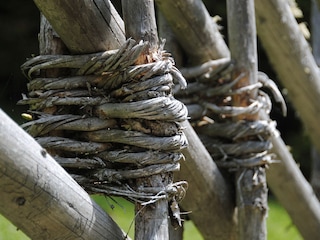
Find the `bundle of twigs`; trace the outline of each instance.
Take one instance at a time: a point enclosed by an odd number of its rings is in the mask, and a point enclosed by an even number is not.
[[[122,196],[146,204],[162,198],[173,198],[178,201],[182,199],[187,186],[186,182],[175,183],[163,189],[137,189],[135,185],[135,179],[165,172],[171,172],[179,169],[179,161],[184,157],[179,151],[187,145],[187,141],[178,123],[187,119],[187,108],[179,101],[173,98],[172,93],[173,81],[177,80],[183,89],[187,85],[179,71],[175,68],[172,58],[160,48],[153,61],[147,64],[135,65],[137,59],[147,46],[147,42],[137,42],[130,38],[120,49],[85,55],[42,55],[32,58],[22,65],[22,70],[30,80],[28,87],[29,94],[18,103],[30,105],[29,117],[33,119],[22,125],[88,192]],[[41,71],[54,68],[67,69],[67,74],[58,78],[41,78]]]
[[[262,120],[252,121],[243,120],[235,122],[231,118],[244,114],[256,114],[263,110],[269,113],[271,109],[271,101],[268,95],[260,89],[264,88],[268,88],[273,95],[276,101],[281,103],[284,114],[286,113],[286,106],[281,94],[273,81],[268,78],[265,74],[259,72],[259,81],[255,84],[236,89],[233,88],[243,76],[241,73],[237,78],[232,79],[230,74],[234,64],[228,59],[220,59],[218,60],[209,62],[196,67],[180,70],[188,80],[188,88],[184,91],[177,90],[175,96],[185,103],[188,108],[192,123],[207,149],[220,167],[225,167],[233,170],[243,167],[248,167],[263,166],[269,164],[273,161],[273,155],[267,153],[272,146],[269,140],[270,134],[277,134],[275,130],[275,122]],[[258,90],[259,95],[256,100],[252,99],[251,105],[243,107],[233,106],[232,98],[235,94],[246,93]]]

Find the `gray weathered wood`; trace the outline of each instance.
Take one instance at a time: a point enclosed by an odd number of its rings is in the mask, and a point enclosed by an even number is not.
[[[319,115],[319,107],[318,100],[320,97],[320,74],[316,63],[312,55],[308,44],[300,30],[298,25],[291,12],[287,2],[274,0],[270,1],[256,1],[256,17],[258,34],[272,64],[284,86],[288,89],[290,99],[300,116],[315,147],[319,152],[320,144],[318,140],[320,132],[320,127],[318,123]],[[272,165],[268,171],[268,184],[286,210],[287,210],[300,232],[305,239],[318,239],[320,226],[320,206],[310,186],[301,173],[299,169],[293,160],[291,154],[285,149],[285,145],[280,138],[273,138],[272,141],[276,152],[282,161],[279,165]]]
[[[63,0],[52,1],[48,0],[33,0],[39,9],[45,16],[71,52],[78,53],[88,53],[118,48],[125,40],[124,35],[124,28],[122,20],[109,0],[93,0],[95,1],[87,0],[82,1],[74,0],[69,1]]]
[[[195,137],[192,150],[185,149],[186,161],[181,163],[181,168],[186,170],[183,174],[179,175],[181,179],[194,183],[195,188],[198,192],[198,194],[187,194],[187,195],[181,205],[187,210],[193,211],[195,213],[192,218],[204,236],[208,238],[216,236],[214,232],[220,229],[225,229],[220,232],[221,239],[231,239],[227,236],[231,234],[232,220],[231,216],[224,217],[225,213],[224,209],[229,209],[228,206],[232,205],[232,199],[228,197],[230,194],[230,190],[218,169],[207,152],[199,139]],[[73,18],[73,21],[77,22],[82,15],[75,15],[71,13],[65,18],[59,18],[61,24],[60,28],[55,29],[59,35],[65,38],[72,37],[73,32],[60,29],[64,26],[68,26],[68,19]],[[85,41],[76,41],[75,43],[69,46],[74,52],[81,51],[85,46]],[[115,38],[119,40],[120,44],[124,43],[124,28],[123,31],[116,33]],[[54,18],[55,13],[51,11],[43,11],[44,15],[49,19]],[[188,123],[185,135],[186,134],[187,138],[194,139],[187,133],[194,131]],[[91,28],[90,21],[87,21],[82,25],[83,29]],[[105,19],[117,19],[118,14],[112,12],[112,16]],[[104,41],[113,40],[106,35],[102,35],[105,37]],[[46,4],[40,6],[40,10],[51,5],[44,5]],[[214,196],[224,196],[222,201]],[[192,207],[184,206],[184,203],[190,203]],[[220,219],[225,219],[226,217],[229,221],[220,221]],[[210,183],[209,187],[206,187],[206,183]],[[221,213],[219,214],[212,214],[212,212]],[[213,181],[219,183],[221,184],[214,184]],[[98,21],[104,21],[102,18]],[[95,51],[99,51],[98,47]],[[197,157],[199,156],[204,156],[201,158]],[[209,164],[202,164],[207,162]],[[56,5],[52,8],[55,9]],[[222,57],[220,55],[216,57]],[[55,2],[49,3],[54,4]],[[207,179],[212,179],[211,181]]]
[[[267,182],[273,193],[277,198],[281,205],[286,209],[292,220],[293,224],[295,224],[304,239],[319,239],[320,219],[320,205],[318,200],[310,185],[303,175],[284,142],[281,137],[273,136],[271,139],[273,146],[273,152],[276,153],[278,158],[281,159],[280,163],[275,163],[271,165],[267,171]],[[262,115],[262,119],[268,119],[268,116]]]
[[[269,186],[283,206],[288,212],[293,221],[303,236],[310,236],[313,240],[318,237],[320,209],[319,202],[313,197],[309,198],[315,194],[310,191],[310,186],[308,182],[304,177],[295,162],[282,139],[273,135],[272,140],[274,146],[274,150],[281,160],[282,164],[271,164],[267,172],[267,179]],[[215,56],[215,59],[231,55],[224,41],[218,42],[225,46],[213,45],[208,44],[207,49],[211,50],[211,46],[213,52],[217,52],[219,50],[215,48],[225,49],[223,53],[220,55]],[[203,235],[207,236],[203,233],[208,233],[210,237],[210,231],[201,228],[201,221],[197,224],[198,219],[194,217],[194,221]],[[180,0],[175,0],[177,5],[188,4],[192,4],[188,1]],[[179,18],[175,24],[168,21],[172,28],[178,28],[179,24]],[[189,15],[185,15],[186,19],[183,21],[191,21],[195,16],[191,14]],[[276,38],[282,35],[272,34],[273,30],[272,26],[266,34],[270,34]],[[214,219],[207,218],[205,217],[212,212],[208,211],[204,213],[204,218],[209,222]],[[299,68],[302,72],[305,64],[299,64],[294,66],[294,68]],[[304,78],[300,79],[303,82],[307,82],[308,76],[304,74]],[[281,61],[291,62],[291,60],[296,61],[291,57]],[[188,41],[190,45],[197,46],[197,42]],[[264,7],[265,3],[261,3],[261,11],[265,11]],[[172,7],[176,5],[170,6],[170,0],[162,0],[161,2],[169,1],[168,7]],[[189,29],[185,29],[184,36],[187,36]],[[267,38],[266,41],[278,41],[275,39]],[[292,203],[292,199],[299,199],[299,202]],[[297,98],[300,96],[301,92],[297,92]],[[260,5],[260,1],[256,1],[256,5]],[[281,51],[278,46],[276,51]],[[201,32],[197,33],[201,38]],[[308,46],[304,47],[308,52]],[[279,61],[279,67],[283,64]],[[285,84],[291,84],[288,80]],[[269,119],[265,116],[261,118],[266,119]],[[204,59],[206,59],[206,54],[204,54]],[[303,219],[308,219],[308,221],[303,221]],[[266,18],[262,18],[263,21]],[[308,206],[305,209],[304,206]],[[210,41],[215,41],[214,39]]]
[[[245,76],[233,87],[235,89],[257,83],[257,51],[256,30],[255,19],[254,0],[227,0],[228,31],[231,58],[235,61],[235,67],[233,71],[233,77],[236,77],[245,72]],[[265,168],[260,166],[252,168],[241,168],[237,170],[235,182],[236,186],[236,198],[238,213],[238,239],[241,240],[253,239],[262,240],[266,239],[266,235],[267,199],[267,192]],[[250,101],[257,98],[257,91],[252,91],[249,93],[240,94],[233,97],[233,104],[236,106],[247,106],[251,104]],[[258,120],[258,115],[246,115],[242,114],[234,119],[236,122],[242,119],[251,120]]]
[[[189,215],[205,239],[234,239],[235,235],[235,225],[233,222],[234,206],[233,197],[230,186],[221,174],[219,170],[210,155],[201,142],[198,136],[188,121],[181,123],[189,143],[188,147],[182,151],[187,161],[181,163],[181,170],[174,174],[175,179],[180,180],[187,180],[189,185],[187,194],[181,205],[185,211],[192,211]],[[160,37],[166,39],[165,49],[169,49],[175,59],[177,64],[181,66],[182,62],[181,46],[177,46],[178,39],[176,39],[174,34],[170,27],[171,24],[166,19],[162,19],[163,15],[158,16],[158,20],[160,28]],[[180,5],[184,5],[185,1],[180,1],[176,4],[171,1],[161,1],[164,5],[162,10],[166,11],[168,7],[179,8]],[[198,56],[200,63],[210,59],[205,50]],[[193,13],[189,16],[183,16],[183,18],[203,18],[201,11]],[[229,51],[227,54],[221,53],[219,49],[215,49],[209,54],[221,56],[229,56]],[[208,41],[208,45],[203,47],[210,50],[210,44],[215,41]],[[180,22],[175,22],[176,18],[173,22],[174,27],[180,26]],[[194,33],[195,39],[200,38],[201,33]],[[181,33],[187,37],[190,29],[185,29],[186,32]],[[191,44],[191,47],[196,54],[196,45]],[[174,13],[179,12],[178,8],[173,10]],[[192,9],[191,5],[186,8]],[[226,45],[224,45],[225,49],[228,51]],[[191,1],[186,1],[190,5]],[[223,191],[216,191],[219,189]]]
[[[0,192],[1,199],[0,204],[0,212],[21,230],[33,239],[108,239],[112,240],[117,239],[121,240],[124,239],[124,234],[115,223],[90,197],[50,155],[29,135],[25,132],[2,111],[0,110]]]
[[[234,213],[234,207],[233,196],[230,190],[230,186],[223,177],[208,152],[202,144],[199,144],[200,141],[198,136],[191,126],[189,122],[186,121],[181,124],[189,142],[187,149],[184,149],[182,152],[186,158],[185,164],[182,164],[180,172],[175,172],[175,179],[187,180],[189,184],[187,195],[181,203],[181,205],[185,211],[191,211],[190,217],[205,239],[217,239],[226,240],[235,239],[235,230],[236,230],[233,217]],[[190,161],[193,159],[199,159],[199,161]]]
[[[256,18],[258,35],[273,67],[278,75],[280,80],[288,91],[288,95],[291,101],[299,115],[314,145],[320,152],[320,143],[319,139],[320,133],[320,126],[319,122],[320,116],[320,105],[317,103],[320,98],[320,72],[311,52],[309,45],[302,33],[291,11],[287,1],[275,0],[262,0],[256,2]]]
[[[131,0],[122,0],[122,6],[126,38],[132,38],[138,41],[142,40],[147,42],[148,40],[149,46],[145,53],[141,54],[140,59],[136,62],[139,64],[149,63],[155,61],[152,56],[156,56],[158,47],[158,38],[156,21],[155,17],[154,0],[139,0],[135,1]],[[136,214],[135,223],[135,239],[169,239],[169,226],[168,199],[161,199],[154,203],[144,206],[139,203],[135,203],[135,210]],[[138,187],[157,187],[164,188],[173,182],[172,172],[167,174],[159,174],[151,176],[147,178],[141,178],[137,180]]]
[[[224,57],[229,57],[229,53],[227,47],[224,43],[223,38],[219,32],[217,25],[213,24],[213,20],[207,11],[202,1],[198,0],[172,1],[164,0],[156,0],[157,5],[171,26],[179,42],[183,48],[190,57],[191,61],[198,64],[205,62],[209,60]]]
[[[68,238],[77,239],[124,239],[125,235],[117,225],[90,197],[54,160],[41,146],[11,120],[0,110],[0,134],[1,138],[0,143],[0,168],[1,174],[0,189],[1,197],[0,212],[32,239],[51,239],[55,238],[64,239]],[[43,17],[41,20],[41,31],[39,37],[41,54],[58,53],[64,53],[64,48],[59,39],[54,35],[52,29]],[[47,75],[56,75],[57,71],[50,71]]]

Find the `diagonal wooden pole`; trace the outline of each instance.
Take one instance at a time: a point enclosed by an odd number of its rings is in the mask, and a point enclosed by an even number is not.
[[[188,122],[182,124],[190,146],[182,152],[186,158],[186,162],[181,162],[181,171],[177,172],[178,178],[189,181],[189,192],[194,194],[187,194],[182,204],[184,209],[188,211],[192,211],[192,218],[206,239],[216,238],[221,239],[229,239],[229,236],[233,234],[232,230],[233,202],[231,197],[232,193],[230,188],[195,132]],[[93,51],[99,51],[99,42],[108,42],[104,44],[109,45],[108,41],[116,38],[118,43],[114,48],[118,48],[125,41],[124,30],[124,25],[118,13],[114,9],[110,1],[94,1],[95,5],[89,8],[91,1],[83,1],[80,15],[74,13],[63,9],[65,5],[77,6],[76,0],[60,0],[56,1],[38,0],[34,0],[40,10],[51,23],[57,22],[54,26],[55,31],[64,39],[76,37],[77,41],[71,41],[64,42],[72,52],[80,52],[85,53]],[[92,26],[100,26],[102,23],[107,29],[116,24],[115,28],[120,28],[122,31],[113,31],[113,34],[109,35],[99,31],[93,34],[90,34]],[[88,11],[94,12],[88,21],[84,21],[80,18]],[[73,27],[75,23],[76,29],[80,26],[84,31],[78,34]],[[87,38],[95,44],[91,43],[87,44]],[[64,17],[60,17],[59,12],[62,12]],[[98,49],[91,49],[94,45]],[[114,23],[108,23],[108,19]],[[66,32],[65,28],[70,30]]]
[[[59,35],[68,48],[73,53],[89,53],[119,48],[125,41],[123,21],[109,0],[82,0],[84,1],[72,0],[69,1],[63,0],[52,1],[48,0],[34,0],[34,2],[42,13],[48,20],[54,29]]]
[[[255,19],[254,0],[227,0],[228,32],[231,57],[235,62],[235,66],[233,73],[234,79],[242,73],[246,75],[238,82],[234,88],[236,89],[257,83],[257,51],[256,30]],[[266,173],[264,165],[251,168],[241,168],[237,170],[235,182],[236,186],[236,198],[238,213],[238,227],[239,231],[238,240],[244,240],[251,239],[262,240],[266,239],[266,221],[268,205],[267,200],[267,192]],[[252,100],[257,99],[257,90],[236,95],[233,98],[233,105],[245,107],[250,105]],[[258,114],[253,115],[241,115],[236,117],[234,121],[244,120],[251,121],[258,120]]]
[[[0,212],[28,236],[32,239],[96,239],[123,240],[126,236],[117,225],[90,197],[50,155],[29,135],[24,131],[0,109]]]
[[[279,201],[289,214],[293,222],[297,227],[302,235],[307,239],[317,239],[320,226],[320,205],[308,182],[304,177],[284,142],[280,136],[272,136],[271,139],[273,146],[273,150],[282,162],[278,164],[271,164],[267,172],[267,180],[269,186]],[[298,78],[293,74],[295,69],[302,73],[304,72],[306,63],[296,63],[297,54],[303,54],[303,51],[283,51],[288,48],[291,49],[304,48],[307,52],[309,47],[305,47],[305,43],[301,41],[297,42],[289,37],[294,33],[299,35],[298,25],[295,21],[294,26],[295,31],[284,31],[280,29],[286,27],[286,23],[279,24],[282,15],[288,15],[289,8],[286,8],[286,13],[279,14],[270,7],[269,1],[255,1],[257,28],[259,35],[259,26],[260,22],[266,24],[266,18],[273,21],[266,26],[265,35],[261,35],[269,48],[275,48],[270,56],[275,56],[282,55],[279,57],[274,57],[275,64],[281,71],[282,62],[285,61],[291,69],[290,71],[282,70],[293,76],[287,77],[284,75],[279,75],[282,79],[285,85],[291,85],[291,78]],[[194,4],[198,4],[203,1],[183,0],[177,0],[173,3],[169,0],[161,0],[161,4],[158,5],[175,33],[180,35],[179,39],[188,39],[189,30],[195,31],[194,34],[201,38],[201,29],[194,28],[181,30],[179,27],[179,21],[191,22],[195,18],[209,13],[196,12],[197,16],[190,12],[187,14],[173,14],[169,19],[165,14],[167,8],[174,12],[179,12],[179,6],[184,5],[185,8],[190,8]],[[212,53],[215,59],[231,55],[224,41],[220,41],[221,35],[217,33],[211,40],[202,44],[208,44],[205,48],[211,51],[210,46],[212,47]],[[299,80],[304,83],[309,81],[311,75],[306,73],[298,76]],[[189,49],[195,50],[198,44],[197,39],[193,40],[189,40]],[[305,60],[312,63],[312,56],[308,53]],[[317,82],[320,82],[320,76],[312,74],[312,79],[318,79]],[[203,54],[203,60],[197,64],[205,62],[208,54]],[[218,37],[216,42],[220,45],[209,45],[213,41],[215,41],[215,37]],[[285,44],[281,43],[282,48],[278,47],[277,41],[288,42]],[[296,91],[295,95],[299,98],[302,92]],[[208,232],[200,226],[198,226],[202,233]],[[292,199],[299,199],[299,202],[292,203]],[[269,120],[268,116],[262,116],[263,119]],[[218,27],[208,27],[209,31]],[[296,43],[300,47],[293,47]],[[219,49],[224,49],[220,54]],[[216,25],[212,20],[211,24]],[[207,222],[213,219],[208,218]],[[279,39],[279,35],[284,37]],[[277,23],[275,26],[271,23]],[[284,56],[286,60],[283,60]]]
[[[290,8],[288,1],[276,0],[262,0],[256,2],[255,6],[256,10],[256,18],[258,35],[269,59],[281,82],[288,91],[288,96],[305,127],[307,132],[315,147],[320,151],[320,140],[319,142],[320,130],[319,120],[320,118],[320,105],[317,103],[320,98],[320,71],[313,56],[308,42],[304,37],[296,20]]]
[[[191,211],[190,217],[205,239],[217,239],[226,240],[235,239],[236,235],[236,225],[234,221],[234,205],[232,189],[228,181],[223,176],[203,144],[199,144],[201,141],[189,122],[183,122],[182,127],[190,145],[182,151],[186,158],[186,162],[181,164],[181,170],[175,173],[175,179],[188,180],[189,184],[188,192],[185,200],[181,202],[181,206],[187,211]],[[171,1],[169,0],[156,0],[157,6],[166,20],[174,35],[181,46],[191,60],[193,64],[197,65],[218,58],[225,58],[230,57],[230,53],[218,29],[218,25],[213,25],[212,19],[206,9],[202,1],[184,0]],[[162,35],[163,38],[170,39],[167,35]],[[173,55],[175,59],[180,56]],[[169,46],[173,43],[168,42]],[[174,46],[169,49],[174,49]]]

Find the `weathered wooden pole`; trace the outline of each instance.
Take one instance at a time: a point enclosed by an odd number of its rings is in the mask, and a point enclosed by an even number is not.
[[[182,66],[182,57],[183,59],[182,50],[180,46],[179,46],[174,34],[171,29],[166,20],[160,11],[158,10],[156,13],[157,18],[157,22],[158,34],[160,39],[165,39],[165,50],[169,52],[173,57],[175,62],[175,66],[179,67]],[[183,220],[180,227],[173,226],[173,224],[169,224],[169,239],[172,240],[181,240],[183,239],[184,227],[185,222]],[[175,180],[177,179],[177,175],[175,172],[174,176]],[[182,219],[185,219],[186,216],[182,216]],[[184,179],[179,179],[182,180]]]
[[[318,100],[320,97],[320,76],[319,69],[314,58],[311,53],[308,43],[301,32],[287,2],[274,0],[268,1],[261,0],[255,2],[256,12],[256,18],[258,35],[265,49],[270,61],[278,75],[281,82],[288,90],[290,99],[299,115],[315,147],[319,150],[319,142],[318,140],[320,132],[318,121],[319,117],[319,107]],[[283,162],[281,163],[272,165],[268,171],[268,184],[281,204],[288,212],[301,234],[306,239],[318,239],[320,226],[320,204],[308,182],[306,181],[297,165],[293,159],[291,153],[287,151],[286,146],[281,138],[272,138],[272,142],[274,146],[274,150]]]
[[[245,76],[238,82],[234,88],[236,89],[253,84],[257,82],[257,48],[255,18],[254,0],[227,0],[228,29],[229,43],[232,59],[235,60],[235,67],[233,71],[233,77],[236,77],[245,72]],[[240,168],[236,173],[236,177],[235,181],[236,187],[236,197],[238,213],[238,228],[239,232],[238,239],[240,240],[253,239],[262,240],[266,239],[266,221],[268,205],[267,200],[267,189],[265,168],[263,165],[251,168]],[[257,99],[257,91],[252,91],[233,96],[233,102],[234,106],[240,106],[245,107],[250,105],[252,100]],[[258,115],[241,115],[235,118],[235,122],[241,120],[254,121],[258,119]]]
[[[193,64],[199,64],[214,59],[230,56],[228,49],[221,34],[220,33],[217,25],[213,24],[213,20],[204,5],[202,1],[196,0],[197,1],[192,0],[180,1],[156,0],[157,5],[169,23],[179,42],[190,58]]]
[[[182,151],[186,159],[185,163],[181,162],[181,170],[175,173],[175,179],[188,180],[189,184],[188,192],[184,201],[181,202],[181,206],[187,211],[191,211],[190,217],[201,233],[204,239],[216,239],[227,240],[235,238],[234,207],[233,195],[230,186],[219,170],[208,152],[201,142],[197,134],[191,126],[189,122],[184,122],[182,126],[189,143],[188,147]],[[202,1],[182,0],[173,1],[167,0],[156,1],[157,6],[171,28],[177,40],[190,59],[192,59],[192,64],[197,65],[215,59],[220,58],[229,57],[230,53],[227,46],[218,30],[218,26],[214,24]],[[167,38],[166,34],[160,37]],[[199,159],[194,161],[191,159]]]
[[[228,237],[231,233],[232,222],[233,204],[230,189],[217,167],[192,128],[188,122],[185,122],[183,127],[186,127],[185,133],[190,144],[188,148],[183,152],[186,157],[186,161],[181,163],[181,172],[176,172],[180,179],[189,181],[189,190],[195,194],[187,194],[182,204],[183,208],[188,210],[193,211],[192,220],[195,221],[202,234],[208,239],[215,236],[220,239],[229,239]],[[77,36],[72,28],[72,23],[76,22],[81,22],[82,29],[90,29],[93,20],[83,21],[79,18],[90,10],[86,8],[82,8],[81,15],[75,14],[73,12],[62,10],[65,15],[64,19],[56,15],[65,4],[77,5],[75,2],[64,3],[67,1],[63,0],[45,3],[48,1],[35,0],[41,12],[43,12],[49,22],[58,21],[57,27],[55,27],[56,32],[64,39],[71,38],[73,34],[79,40],[65,45],[73,52],[80,50],[84,52],[98,51],[98,49],[87,48],[86,41],[81,41],[81,34]],[[100,22],[93,25],[99,26],[108,20],[117,22],[117,27],[121,27],[123,30],[114,32],[112,36],[118,40],[120,45],[123,43],[125,38],[124,33],[124,25],[117,12],[111,11],[100,11],[98,7],[98,14],[105,13],[112,14],[108,16],[94,19]],[[98,32],[89,35],[87,30],[82,32],[89,40],[100,39],[101,42],[108,41],[108,35]],[[69,26],[71,31],[65,31],[64,28]],[[96,3],[94,7],[100,6]],[[99,4],[104,1],[98,1]],[[88,0],[83,3],[88,3]],[[213,216],[212,212],[216,213]],[[99,46],[98,44],[92,46]]]
[[[33,239],[68,238],[79,239],[77,238],[92,239],[124,239],[125,235],[117,225],[98,205],[94,203],[90,197],[54,160],[49,154],[36,143],[33,139],[14,123],[1,111],[1,118],[0,126],[1,132],[0,155],[1,161],[0,166],[1,176],[0,193],[1,197],[0,212],[16,225],[20,229]],[[59,41],[59,37],[53,34],[53,30],[49,28],[49,24],[42,17],[41,24],[41,31],[39,37],[41,54],[47,54],[62,53],[66,50]],[[49,74],[55,74],[52,70]]]
[[[16,226],[32,239],[98,239],[123,240],[125,236],[121,229],[116,224],[90,197],[70,176],[33,138],[24,131],[0,109],[0,212]]]
[[[279,201],[289,214],[293,222],[297,227],[302,235],[307,239],[318,239],[318,229],[320,229],[320,205],[311,188],[309,183],[304,177],[294,160],[286,145],[280,136],[271,136],[271,140],[273,145],[273,150],[281,160],[281,164],[271,164],[267,172],[267,180],[269,186]],[[202,1],[180,0],[176,0],[174,5],[171,0],[161,0],[160,10],[164,12],[169,8],[173,11],[179,12],[179,6],[183,5],[188,8],[186,5],[191,5]],[[209,51],[213,50],[211,54],[219,52],[220,49],[226,49],[219,55],[215,56],[215,59],[231,55],[224,41],[219,41],[222,35],[218,34],[219,38],[216,41],[225,46],[213,45],[210,49],[210,43],[216,39],[211,39],[206,47]],[[186,40],[190,29],[184,29],[184,31],[179,29],[179,18],[167,18],[169,24],[175,33],[182,34]],[[278,41],[279,33],[273,33],[273,31],[282,33],[283,31],[276,29],[280,26],[276,25],[267,29],[269,35],[264,41],[271,41],[271,44]],[[291,65],[291,61],[296,62],[291,52],[283,52],[278,46],[275,50],[277,55],[279,53],[292,57],[286,57],[286,61],[281,57],[276,63],[280,69],[281,62],[285,61],[287,65]],[[201,227],[202,223],[197,225],[198,218],[193,220],[204,236],[208,236],[215,233]],[[183,14],[183,21],[190,22],[195,18],[202,14],[201,12],[195,15],[191,12],[190,14]],[[214,223],[213,218],[209,218],[211,211],[203,211],[204,217],[207,223]],[[293,64],[295,68],[299,69],[301,73],[305,68],[304,64]],[[188,43],[190,49],[196,49],[197,43],[190,40]],[[192,28],[196,35],[200,38],[202,29],[198,28]],[[305,74],[300,80],[304,83],[308,81],[309,76]],[[261,4],[261,11],[267,11],[272,8],[263,8],[264,4]],[[301,92],[297,91],[296,95],[298,99],[300,96]],[[269,120],[268,116],[262,116],[262,119]],[[260,1],[256,1],[255,6],[260,5]],[[290,81],[283,81],[284,84],[290,84]],[[275,22],[280,21],[280,14]],[[293,199],[299,199],[295,203],[292,202]],[[290,34],[283,39],[289,39]],[[266,21],[266,17],[260,19]],[[204,60],[208,54],[204,54]],[[304,50],[308,51],[307,46]],[[256,20],[259,26],[259,20]],[[212,20],[211,24],[215,24]],[[180,172],[182,174],[183,167]],[[260,13],[256,12],[257,16]],[[210,32],[211,27],[208,27]],[[278,60],[275,57],[274,61]],[[214,207],[207,209],[214,209]],[[174,13],[172,16],[176,16]],[[218,47],[219,49],[214,49]],[[192,170],[189,174],[193,172]],[[259,27],[258,32],[259,35]]]
[[[54,1],[46,0],[34,0],[35,4],[48,20],[55,30],[72,53],[89,53],[119,48],[125,41],[123,21],[109,0],[85,0],[81,1],[77,0],[69,0],[71,1],[61,0]]]
[[[281,137],[272,137],[271,139],[273,146],[272,151],[277,154],[277,157],[282,161],[279,163],[275,163],[271,165],[267,172],[267,181],[272,192],[280,203],[286,210],[290,216],[293,223],[297,228],[304,239],[319,239],[320,219],[320,204],[311,186],[303,175]],[[263,119],[268,119],[266,115]]]
[[[256,18],[258,35],[270,61],[280,80],[284,86],[288,91],[288,97],[298,113],[308,134],[317,150],[320,151],[320,143],[319,139],[320,133],[320,126],[319,122],[320,116],[320,105],[317,103],[320,98],[320,71],[311,52],[310,46],[304,37],[300,29],[298,24],[291,11],[287,1],[277,0],[262,0],[256,2]]]
[[[155,15],[154,2],[153,0],[140,0],[136,1],[130,0],[122,0],[123,20],[124,18],[126,38],[132,38],[138,41],[142,40],[144,41],[148,41],[149,45],[144,54],[142,54],[136,64],[143,64],[157,61],[152,57],[157,55],[159,44]],[[144,206],[136,202],[135,207],[136,216],[135,221],[135,239],[169,239],[169,231],[168,220],[169,216],[168,211],[168,199],[162,199],[154,203]],[[172,173],[154,175],[150,177],[137,180],[138,188],[142,187],[157,187],[163,189],[174,180],[172,178]]]

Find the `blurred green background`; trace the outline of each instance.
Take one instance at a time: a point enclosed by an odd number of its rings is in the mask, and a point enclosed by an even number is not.
[[[302,240],[302,238],[295,227],[292,223],[287,213],[272,197],[269,201],[269,214],[267,222],[268,234],[268,239],[271,240]],[[124,231],[128,233],[132,239],[134,235],[134,227],[133,223],[134,219],[134,208],[133,204],[120,198],[110,198],[102,196],[93,196],[94,200],[107,211],[110,216],[117,222]],[[29,238],[20,231],[0,214],[0,240],[28,240]],[[201,240],[203,239],[194,225],[191,221],[186,221],[184,224],[184,233],[183,240]]]

